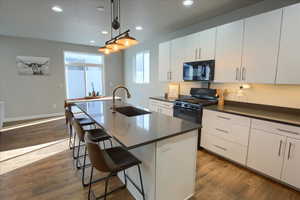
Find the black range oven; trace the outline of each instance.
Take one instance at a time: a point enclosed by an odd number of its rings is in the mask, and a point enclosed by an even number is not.
[[[202,120],[203,108],[205,106],[216,104],[217,104],[218,101],[216,95],[216,90],[214,89],[198,88],[192,88],[190,92],[191,96],[187,96],[183,97],[180,98],[175,101],[173,109],[174,117],[176,117],[189,121],[200,124],[202,124]],[[201,129],[199,129],[198,142],[198,149],[200,149],[201,135]]]

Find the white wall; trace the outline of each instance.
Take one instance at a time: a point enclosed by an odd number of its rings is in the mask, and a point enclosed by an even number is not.
[[[68,44],[64,43],[33,39],[0,36],[0,101],[5,101],[5,116],[6,120],[24,119],[34,116],[49,114],[62,113],[63,111],[63,103],[66,95],[65,90],[64,60],[63,53],[65,51],[70,51],[92,53],[98,53],[95,47]],[[16,56],[25,56],[50,57],[51,61],[50,68],[50,76],[22,76],[18,75],[16,64]],[[123,60],[123,53],[105,57],[105,86],[106,94],[109,95],[113,87],[124,82],[123,79],[123,68],[122,64]]]
[[[127,101],[130,103],[148,107],[148,98],[152,96],[162,96],[167,91],[168,85],[167,83],[162,83],[158,81],[158,45],[160,42],[169,40],[220,25],[241,19],[258,14],[286,6],[300,1],[296,0],[266,0],[254,5],[237,10],[222,16],[218,16],[200,23],[166,35],[155,35],[152,40],[131,48],[125,51],[124,59],[125,63],[125,83],[126,85],[132,93],[132,98]],[[237,84],[213,84],[212,87],[225,88],[229,88],[231,94],[227,96],[227,99],[247,102],[268,104],[289,107],[293,107],[300,108],[300,94],[296,95],[297,91],[300,91],[300,86],[286,86],[264,85],[253,85],[252,89],[247,90],[244,97],[239,97],[236,95],[239,85]],[[149,48],[151,56],[150,62],[151,72],[151,77],[150,84],[144,85],[135,84],[133,80],[133,71],[134,67],[133,62],[133,56],[138,52]],[[195,82],[191,83],[181,83],[180,87],[182,94],[188,94],[191,87],[201,87],[200,82]],[[286,97],[282,97],[283,93]]]

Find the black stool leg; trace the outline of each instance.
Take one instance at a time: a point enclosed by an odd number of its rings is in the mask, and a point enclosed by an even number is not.
[[[74,159],[76,159],[75,153],[75,149],[76,145],[75,147],[76,140],[76,136],[74,133],[73,147],[73,152],[72,150],[73,158]]]
[[[79,164],[80,155],[79,157],[80,153],[81,141],[79,140],[78,148],[76,160],[76,168],[79,169],[80,169]]]
[[[109,175],[106,180],[105,183],[105,187],[104,200],[106,200],[107,194],[107,192],[109,180],[111,178],[112,174],[109,174]]]
[[[88,199],[89,200],[90,200],[91,188],[92,183],[93,171],[94,168],[92,166],[91,170],[90,179],[89,186]]]
[[[82,184],[84,187],[88,185],[86,183],[85,185],[84,178],[85,180],[85,175],[86,161],[87,152],[87,148],[85,145],[84,156],[84,160],[82,168]]]
[[[72,141],[72,133],[73,135],[72,131],[72,127],[69,123],[68,121],[69,133],[69,148],[72,149],[73,148]]]
[[[127,188],[127,181],[126,170],[123,170],[124,178],[125,185]]]
[[[138,168],[140,179],[141,188],[142,192],[143,200],[145,200],[145,196],[143,184],[141,172],[140,165],[138,165]]]

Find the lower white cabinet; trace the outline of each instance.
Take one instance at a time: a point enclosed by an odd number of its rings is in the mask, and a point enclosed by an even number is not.
[[[299,172],[300,168],[300,140],[291,138],[287,138],[286,148],[285,152],[285,157],[283,169],[282,178],[283,181],[298,188],[300,188],[300,176]]]
[[[300,167],[300,127],[262,120],[254,119],[253,118],[204,109],[203,112],[201,142],[202,147],[221,156],[229,159],[253,169],[264,174],[274,178],[294,187],[300,189],[300,175],[299,171]]]
[[[173,116],[173,103],[162,101],[150,99],[149,106],[150,111],[156,112],[170,116]]]
[[[203,112],[201,141],[201,146],[208,150],[218,154],[224,157],[232,160],[243,165],[246,165],[247,151],[248,142],[250,127],[250,118],[213,111],[204,109]]]
[[[261,130],[252,129],[250,139],[249,145],[248,156],[247,166],[270,176],[280,179],[281,171],[284,158],[285,144],[285,137],[280,135],[274,134],[269,133]]]

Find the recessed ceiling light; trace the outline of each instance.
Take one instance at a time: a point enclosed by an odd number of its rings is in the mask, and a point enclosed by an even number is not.
[[[96,8],[98,9],[96,10],[100,11],[104,11],[106,9],[102,6],[100,6]]]
[[[105,35],[106,34],[108,34],[108,31],[107,31],[103,30],[105,31],[100,32]]]
[[[92,43],[92,44],[96,42],[93,40],[91,40],[90,43]]]
[[[53,6],[52,9],[54,12],[63,12],[63,9],[61,7],[57,6]]]
[[[141,26],[136,26],[135,29],[138,30],[143,30],[143,27]]]
[[[194,4],[194,0],[183,0],[182,3],[184,6],[188,7],[193,5]]]

